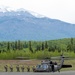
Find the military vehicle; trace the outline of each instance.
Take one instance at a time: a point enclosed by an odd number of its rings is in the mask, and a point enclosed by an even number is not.
[[[38,65],[34,68],[34,72],[54,72],[59,71],[60,73],[60,69],[63,68],[68,68],[73,66],[71,65],[64,65],[64,58],[66,58],[62,55],[61,54],[60,59],[61,59],[60,64],[57,64],[57,62],[53,62],[50,60],[45,60],[41,62],[42,63]]]

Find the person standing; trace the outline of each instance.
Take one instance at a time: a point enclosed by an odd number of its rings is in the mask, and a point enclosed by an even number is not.
[[[8,68],[10,68],[10,72],[13,72],[13,68],[12,65]]]
[[[18,73],[19,71],[20,73],[20,68],[18,64],[16,67]]]
[[[3,67],[5,68],[5,72],[9,71],[8,70],[8,66],[6,65]]]
[[[35,71],[35,67],[33,65],[32,69],[33,73]]]
[[[24,64],[21,68],[22,72],[24,72],[25,66],[24,68]]]
[[[28,65],[27,70],[27,72],[30,72],[30,67]]]

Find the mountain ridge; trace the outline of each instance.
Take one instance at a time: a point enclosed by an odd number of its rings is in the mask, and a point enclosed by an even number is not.
[[[2,41],[6,41],[11,40],[9,41],[14,40],[48,40],[55,39],[66,38],[75,37],[75,33],[74,35],[75,29],[75,24],[68,23],[55,19],[53,19],[43,16],[40,17],[40,14],[39,16],[35,16],[29,12],[23,9],[21,11],[21,9],[17,11],[12,11],[0,12],[0,40]]]

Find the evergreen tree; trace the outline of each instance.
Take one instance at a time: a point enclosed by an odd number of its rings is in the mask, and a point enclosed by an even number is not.
[[[42,42],[42,50],[44,50],[44,42]]]
[[[74,50],[74,54],[75,52],[75,43],[73,48]]]
[[[21,50],[21,42],[22,41],[18,40],[18,50]]]
[[[71,50],[75,49],[73,47],[73,38],[71,38]]]
[[[71,38],[71,43],[73,46],[73,38]]]
[[[52,51],[50,47],[49,46],[48,50],[50,53]]]
[[[18,44],[16,40],[15,43],[15,49],[18,50]]]
[[[48,47],[47,40],[45,43],[45,47],[47,50]]]
[[[13,50],[15,50],[15,46],[13,41],[11,44],[12,51]]]
[[[28,48],[28,46],[27,42],[24,42],[23,46],[24,48]]]
[[[71,51],[71,44],[68,44],[67,47],[67,51]]]
[[[38,45],[37,44],[36,51],[38,51],[42,48]]]
[[[10,42],[8,42],[7,45],[7,50],[10,51]]]
[[[29,49],[33,54],[33,51],[31,45],[31,41],[29,41]]]

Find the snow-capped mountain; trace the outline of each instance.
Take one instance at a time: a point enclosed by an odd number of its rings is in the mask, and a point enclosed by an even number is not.
[[[12,8],[8,7],[0,6],[0,12],[4,12],[3,13],[5,12],[16,11]]]
[[[32,11],[29,11],[22,8],[19,9],[14,9],[9,7],[0,7],[0,13],[5,13],[6,16],[6,12],[8,13],[8,12],[16,12],[17,14],[16,15],[20,15],[20,12],[25,12],[26,13],[27,12],[27,13],[30,13],[32,15],[38,18],[42,18],[46,16],[41,15]],[[18,13],[17,12],[18,12]]]
[[[39,15],[36,13],[28,11],[24,9],[12,10],[14,9],[6,8],[0,8],[0,39],[1,41],[16,40],[46,40],[57,39],[64,38],[75,37],[75,25],[73,24],[68,23],[58,20],[54,19],[50,19],[50,18]]]

